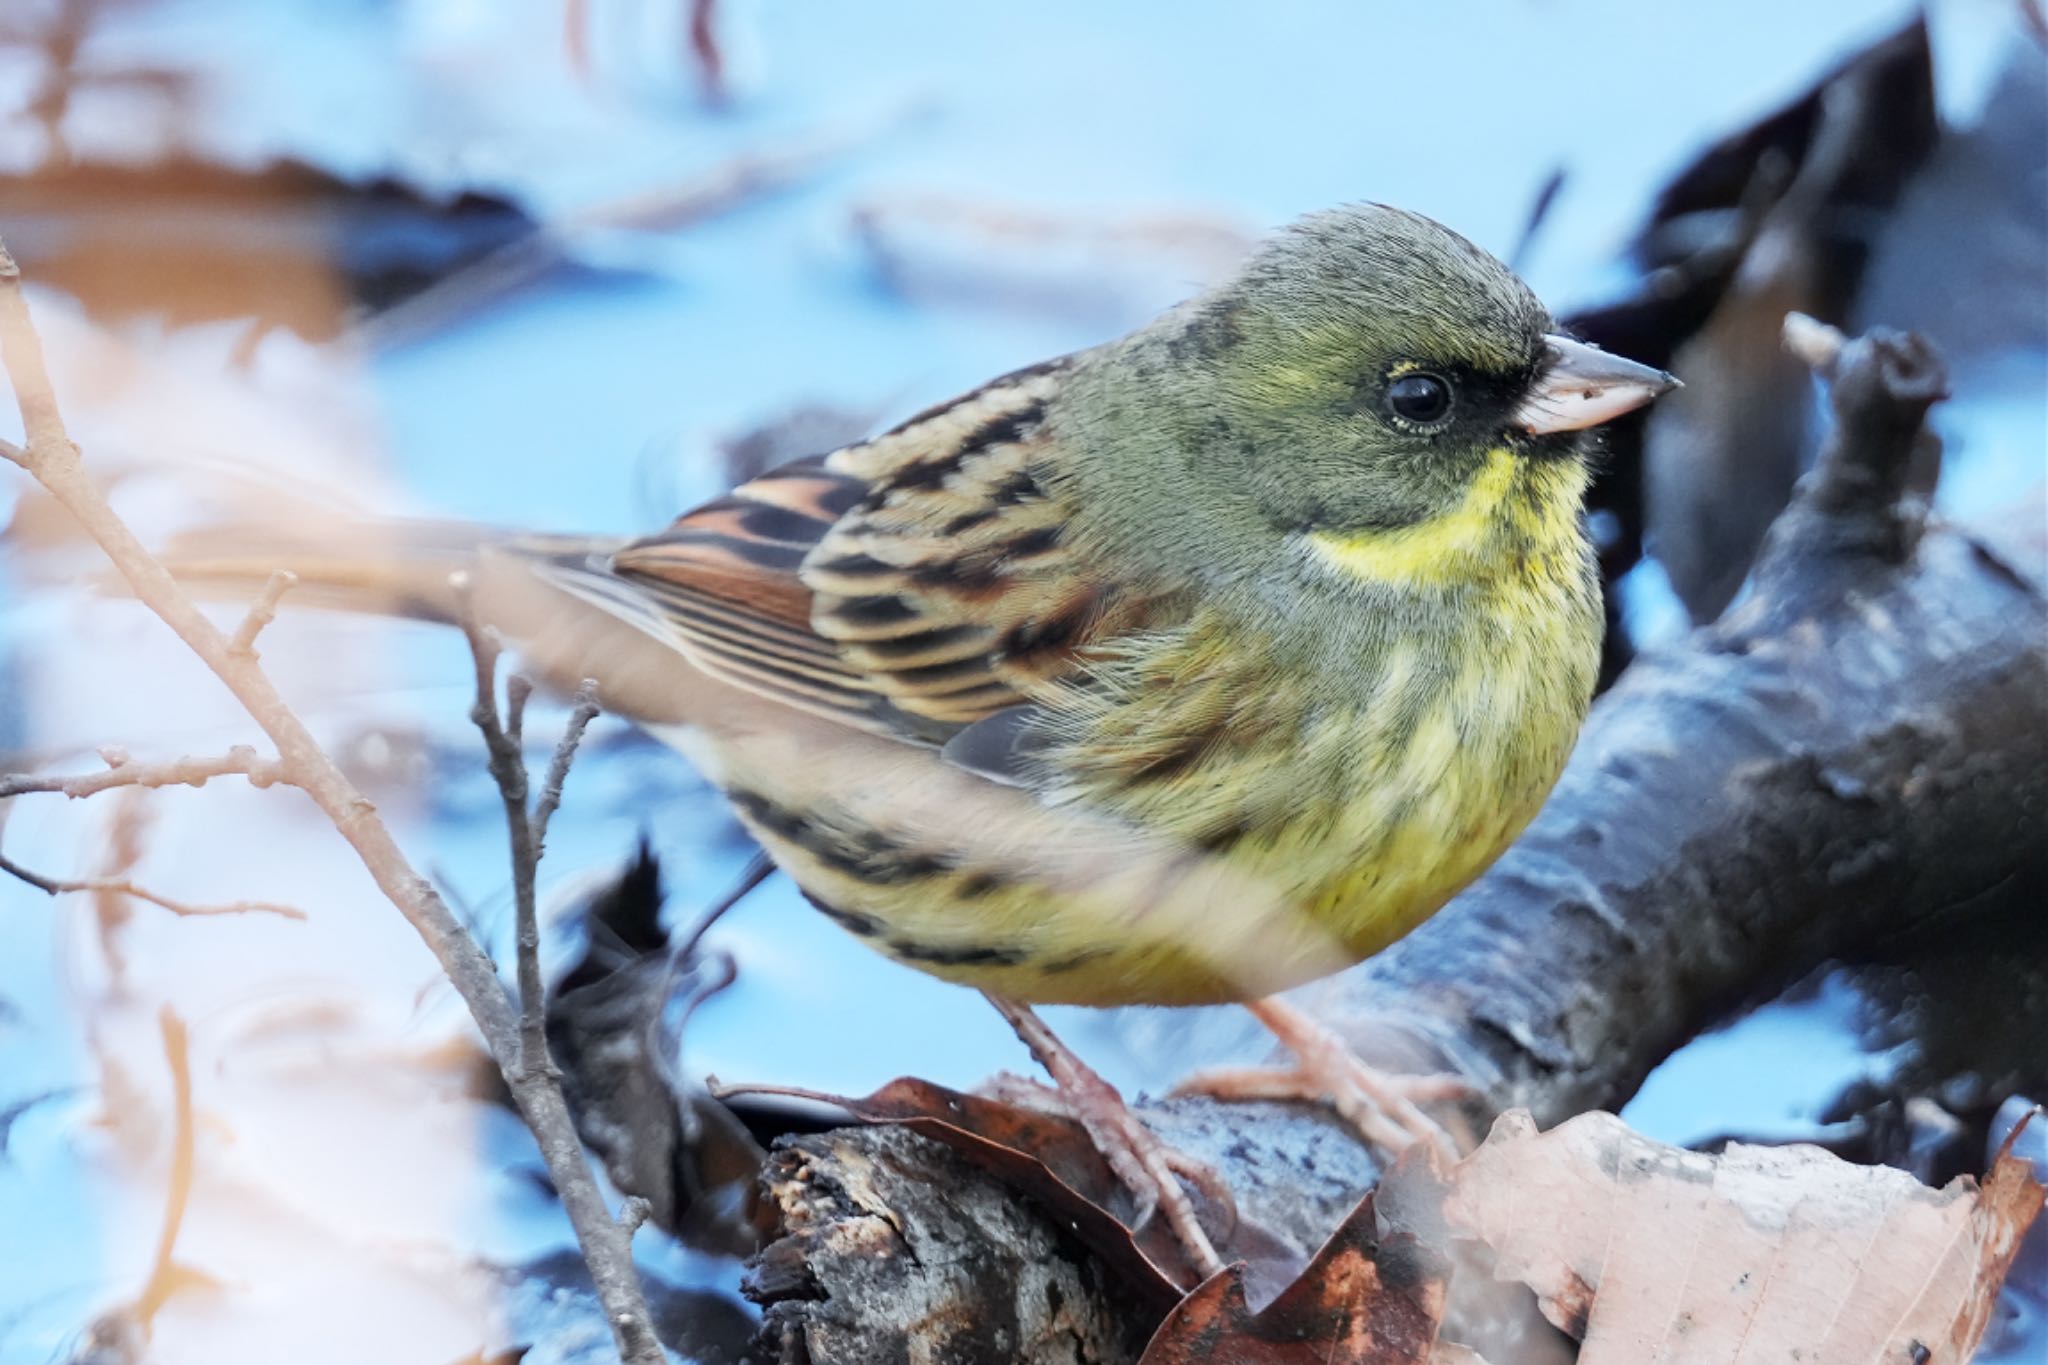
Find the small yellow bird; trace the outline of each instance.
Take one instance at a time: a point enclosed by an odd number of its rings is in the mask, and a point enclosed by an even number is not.
[[[1237,277],[1120,340],[1008,374],[869,440],[765,474],[642,540],[463,535],[379,557],[360,539],[339,559],[292,552],[183,555],[188,577],[245,576],[282,565],[355,601],[450,617],[449,567],[468,568],[476,607],[557,680],[598,679],[608,707],[639,719],[693,757],[771,856],[831,920],[897,961],[987,992],[1020,1031],[1147,1211],[1156,1199],[1200,1265],[1217,1260],[1176,1173],[1190,1174],[1032,1014],[1025,1001],[1110,1005],[1251,1001],[1358,961],[1406,933],[1488,865],[1530,820],[1558,776],[1592,696],[1602,626],[1599,581],[1581,522],[1590,429],[1670,389],[1670,376],[1554,334],[1547,310],[1506,267],[1451,232],[1414,214],[1368,204],[1311,215],[1265,244]],[[1298,1013],[1266,1000],[1254,1006],[1305,1062],[1289,1091],[1336,1101],[1374,1139],[1393,1146],[1432,1131],[1399,1080],[1374,1075]]]

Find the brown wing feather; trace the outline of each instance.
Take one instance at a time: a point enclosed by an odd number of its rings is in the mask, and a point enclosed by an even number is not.
[[[812,624],[904,712],[959,727],[1044,693],[1044,683],[1069,673],[1086,642],[1133,620],[1140,605],[1075,562],[1064,540],[1069,510],[1045,486],[1040,473],[1059,456],[1046,427],[1046,411],[1067,363],[1053,362],[1009,375],[881,439],[835,452],[826,467],[868,480],[870,493],[835,524],[803,564],[802,579],[816,591]]]
[[[1035,475],[1055,455],[1045,428],[1045,407],[1067,362],[1057,361],[1014,373],[867,441],[769,473],[611,555],[607,570],[644,597],[690,654],[714,675],[871,730],[925,742],[940,742],[966,725],[1044,693],[1044,683],[1069,673],[1088,640],[1133,621],[1142,608],[1075,564],[1063,542],[1067,511]]]
[[[824,470],[822,456],[772,471],[686,514],[663,531],[615,550],[603,565],[606,574],[637,599],[632,603],[658,632],[671,634],[685,653],[714,677],[866,729],[892,735],[902,732],[877,688],[810,627],[813,594],[797,574],[803,559],[821,536],[868,492],[865,482]]]

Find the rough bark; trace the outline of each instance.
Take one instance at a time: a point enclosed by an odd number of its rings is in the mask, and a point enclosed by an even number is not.
[[[1676,649],[1640,658],[1597,706],[1557,792],[1524,838],[1476,884],[1400,945],[1300,997],[1371,1059],[1466,1077],[1476,1090],[1459,1115],[1479,1130],[1502,1109],[1525,1106],[1546,1126],[1586,1109],[1619,1107],[1661,1059],[1732,1009],[1862,945],[1950,922],[2048,882],[2048,599],[2040,508],[1991,531],[1923,523],[1903,481],[1943,382],[1939,363],[1917,339],[1877,333],[1842,350],[1832,391],[1837,421],[1819,467],[1772,530],[1746,600]],[[932,1142],[873,1128],[792,1139],[771,1165],[767,1182],[787,1234],[764,1253],[753,1291],[767,1305],[763,1356],[786,1361],[1117,1361],[1131,1359],[1130,1304],[1085,1268],[1085,1256],[1018,1198]],[[1346,1131],[1311,1109],[1181,1099],[1144,1111],[1166,1138],[1213,1163],[1234,1188],[1246,1219],[1307,1255],[1377,1178],[1371,1156]],[[1058,1273],[1058,1301],[1022,1308],[1024,1283]],[[1003,1354],[987,1355],[986,1324],[1028,1321]],[[960,1240],[964,1208],[996,1210]]]

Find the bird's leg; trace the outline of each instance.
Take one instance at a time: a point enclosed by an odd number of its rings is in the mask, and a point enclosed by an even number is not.
[[[1194,1204],[1179,1180],[1183,1176],[1235,1216],[1234,1201],[1218,1176],[1208,1166],[1165,1144],[1132,1113],[1117,1090],[1077,1056],[1022,1002],[983,992],[1054,1081],[1053,1104],[1037,1104],[1064,1114],[1082,1125],[1111,1170],[1138,1202],[1133,1228],[1142,1228],[1156,1210],[1161,1212],[1204,1279],[1222,1268],[1221,1260],[1196,1215]],[[1005,1076],[1002,1096],[1015,1099],[1028,1084]]]
[[[1456,1077],[1395,1074],[1376,1069],[1357,1056],[1335,1032],[1275,996],[1249,1002],[1246,1006],[1297,1058],[1293,1067],[1222,1067],[1197,1072],[1176,1087],[1175,1094],[1199,1093],[1222,1099],[1295,1100],[1327,1104],[1391,1159],[1416,1143],[1426,1143],[1454,1161],[1463,1154],[1452,1135],[1419,1107],[1419,1102],[1459,1097],[1471,1088]]]

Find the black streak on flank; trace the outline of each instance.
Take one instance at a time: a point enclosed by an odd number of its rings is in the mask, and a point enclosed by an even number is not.
[[[892,885],[938,875],[950,870],[948,863],[937,857],[907,850],[876,831],[865,832],[857,849],[814,821],[755,793],[736,789],[728,792],[728,799],[764,833],[800,848],[828,870],[874,885]]]
[[[977,899],[993,893],[1008,884],[1007,879],[997,874],[983,871],[967,875],[954,886],[954,893],[962,899]]]
[[[1050,975],[1068,972],[1109,955],[1110,949],[1088,949],[1060,958],[1043,960],[1035,964],[1040,973]]]
[[[1206,853],[1219,854],[1227,851],[1247,837],[1252,831],[1248,821],[1240,818],[1205,831],[1194,841],[1197,847]]]
[[[1030,950],[1014,945],[958,945],[925,943],[893,937],[882,944],[892,955],[904,960],[940,966],[1015,966],[1030,962]]]
[[[873,916],[842,910],[828,904],[808,891],[802,891],[803,895],[819,912],[856,935],[865,938],[879,938],[885,931],[885,925]]]

